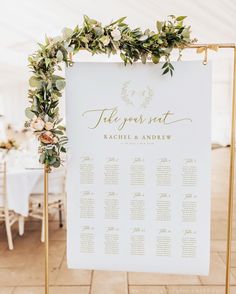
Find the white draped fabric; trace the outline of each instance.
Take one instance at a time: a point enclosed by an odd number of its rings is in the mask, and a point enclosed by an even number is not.
[[[29,206],[29,199],[31,194],[38,195],[43,195],[43,169],[31,168],[25,168],[12,168],[8,169],[7,176],[7,192],[8,208],[19,214],[23,216],[28,216]],[[56,195],[58,195],[64,192],[65,172],[65,168],[61,168],[58,170],[56,170],[49,175],[49,193]],[[4,205],[4,201],[2,196],[0,196],[0,207]]]
[[[38,163],[38,154],[32,154],[33,147],[31,145],[31,151],[22,150],[12,151],[5,156],[7,168],[6,179],[6,190],[8,206],[9,209],[23,216],[28,216],[29,208],[29,202],[31,194],[38,195],[43,195],[44,190],[43,181],[44,177],[43,176],[44,174],[42,165]],[[61,166],[61,168],[53,170],[49,175],[49,193],[54,194],[60,194],[64,192],[65,188],[64,186],[65,182],[65,168]],[[5,205],[4,204],[3,196],[0,195],[0,207]],[[4,161],[3,160],[2,154],[0,152],[0,162]]]
[[[236,1],[228,0],[187,0],[147,0],[143,1],[127,0],[62,0],[58,1],[54,0],[30,1],[26,0],[14,1],[2,1],[0,13],[0,114],[3,113],[8,121],[18,126],[22,125],[24,120],[24,109],[27,103],[27,80],[28,76],[27,57],[36,47],[37,42],[43,40],[45,34],[50,36],[58,35],[64,26],[73,27],[82,22],[83,13],[106,23],[122,16],[127,16],[127,22],[132,26],[155,29],[155,19],[166,19],[167,15],[171,14],[188,16],[187,23],[191,24],[193,31],[192,35],[202,43],[227,42],[236,43]],[[232,50],[222,50],[217,53],[210,52],[208,57],[214,61],[212,116],[212,142],[224,145],[229,143],[230,110],[232,74]],[[197,56],[192,49],[191,52],[186,52],[182,58],[186,59],[204,58],[202,56]],[[79,55],[80,60],[91,60],[88,54]],[[100,56],[92,60],[102,60],[105,58]]]
[[[30,195],[34,190],[36,184],[40,177],[42,178],[43,172],[42,170],[34,170],[20,169],[18,170],[10,170],[7,174],[7,190],[8,208],[24,216],[28,216],[29,204],[29,199]]]

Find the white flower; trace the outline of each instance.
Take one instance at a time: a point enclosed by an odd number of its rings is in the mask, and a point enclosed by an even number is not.
[[[119,29],[115,29],[111,32],[111,36],[112,36],[114,41],[119,41],[121,38],[121,34]]]
[[[57,141],[59,141],[57,137],[54,137],[53,139],[53,143],[55,143],[55,144],[59,142]]]
[[[38,117],[31,122],[31,127],[37,131],[40,131],[44,129],[45,124],[43,120],[39,117]]]
[[[45,129],[49,131],[53,129],[54,126],[52,122],[46,122],[45,125]]]

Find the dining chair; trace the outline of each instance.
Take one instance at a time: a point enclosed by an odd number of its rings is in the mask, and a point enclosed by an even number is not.
[[[64,211],[64,222],[66,225],[66,194],[65,189],[66,173],[64,167],[49,173],[49,184],[48,203],[48,207],[49,215],[53,210],[57,210],[59,214],[59,226],[63,228],[62,211]],[[45,221],[43,207],[44,202],[43,187],[43,179],[41,178],[34,189],[34,191],[30,197],[30,206],[29,215],[33,218],[38,219],[42,221],[41,226],[41,241],[44,242],[44,219]]]
[[[8,248],[12,251],[14,247],[13,244],[11,228],[13,224],[17,221],[18,221],[18,215],[13,212],[15,211],[9,210],[8,206],[7,189],[7,166],[5,161],[4,163],[0,163],[0,221],[4,221],[5,223],[6,230],[8,243]]]

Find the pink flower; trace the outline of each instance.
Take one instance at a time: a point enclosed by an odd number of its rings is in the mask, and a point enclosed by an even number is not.
[[[39,140],[45,144],[51,144],[55,141],[54,140],[52,132],[48,131],[47,131],[43,133],[39,136]]]
[[[45,125],[45,129],[49,131],[53,129],[54,125],[52,122],[46,122]]]
[[[53,139],[53,143],[56,143],[54,144],[58,143],[59,139],[58,141],[58,137],[54,137]]]
[[[31,127],[37,131],[42,131],[44,128],[45,124],[43,120],[39,117],[38,117],[31,122]]]

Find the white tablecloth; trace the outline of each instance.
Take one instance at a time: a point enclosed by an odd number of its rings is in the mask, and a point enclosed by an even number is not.
[[[7,191],[8,205],[9,209],[13,210],[18,213],[24,216],[28,216],[29,204],[29,199],[30,195],[33,191],[36,184],[43,175],[43,170],[35,169],[27,169],[23,168],[18,170],[8,170],[7,175]]]
[[[19,214],[23,216],[28,216],[29,204],[29,199],[31,194],[43,194],[43,177],[44,171],[42,165],[37,163],[37,158],[26,152],[22,151],[15,151],[8,154],[7,159],[7,193],[8,205],[9,209],[14,211]],[[59,194],[63,192],[64,190],[65,168],[64,167],[57,169],[53,170],[49,175],[49,193]],[[4,196],[0,195],[0,206],[3,206],[3,197]]]
[[[8,205],[9,209],[14,211],[19,214],[23,216],[28,216],[29,204],[29,199],[31,194],[43,194],[43,169],[12,168],[8,168],[7,177],[7,193]],[[59,194],[64,192],[65,171],[64,167],[56,170],[49,174],[49,193],[55,194]],[[0,194],[0,206],[3,206],[3,199]]]

